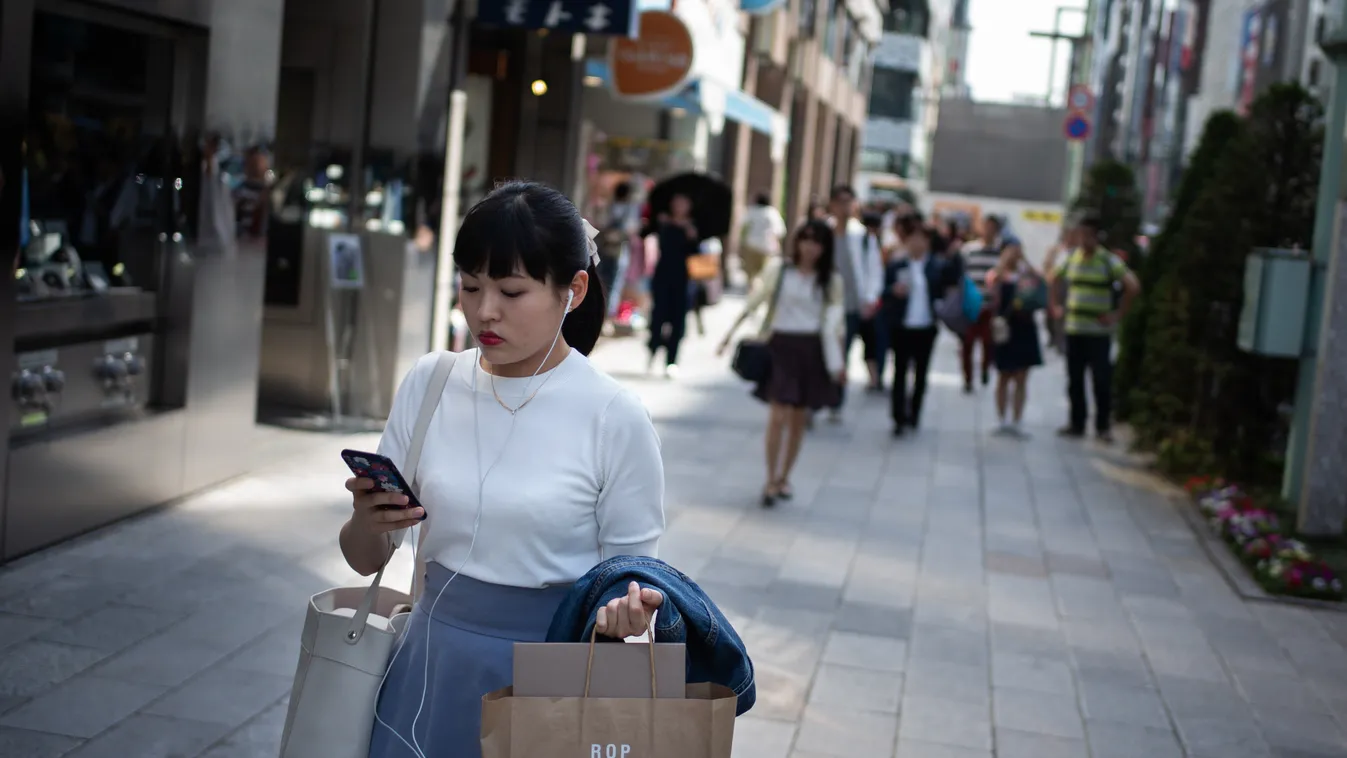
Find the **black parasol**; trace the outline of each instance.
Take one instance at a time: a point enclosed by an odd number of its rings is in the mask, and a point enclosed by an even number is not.
[[[656,184],[649,193],[650,223],[655,224],[661,214],[669,214],[672,198],[676,195],[684,195],[691,201],[693,218],[700,238],[723,237],[729,234],[733,207],[733,192],[729,185],[714,176],[698,173],[683,173],[668,178]]]

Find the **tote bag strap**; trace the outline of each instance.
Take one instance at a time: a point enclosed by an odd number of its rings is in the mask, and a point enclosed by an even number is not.
[[[783,260],[781,263],[781,267],[776,279],[775,288],[773,291],[763,323],[761,331],[762,334],[769,334],[771,330],[774,318],[777,311],[779,299],[787,270],[788,264]]]
[[[414,489],[418,489],[417,476],[422,451],[429,426],[456,362],[456,353],[445,351],[440,354],[423,398],[402,472],[407,481]],[[358,642],[366,627],[367,619],[377,600],[382,579],[393,550],[401,544],[401,538],[392,538],[389,555],[376,574],[357,609],[345,639],[350,645]],[[415,565],[412,586],[412,597],[418,597],[426,562],[420,555],[420,548],[424,543],[426,532],[422,524],[414,554]]]

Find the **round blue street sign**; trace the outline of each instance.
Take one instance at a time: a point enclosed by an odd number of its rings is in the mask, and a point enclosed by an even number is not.
[[[1088,137],[1091,129],[1091,123],[1086,117],[1077,114],[1068,117],[1065,123],[1064,128],[1065,135],[1068,140],[1077,141],[1083,140]]]

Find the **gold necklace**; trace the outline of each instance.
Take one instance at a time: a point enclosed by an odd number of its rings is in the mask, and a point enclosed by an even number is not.
[[[512,408],[503,400],[496,389],[495,381],[495,375],[488,372],[492,389],[493,395],[500,406],[513,416],[515,415],[533,400],[554,374],[557,367],[554,367],[553,371],[549,371],[545,379],[532,394],[519,405]]]

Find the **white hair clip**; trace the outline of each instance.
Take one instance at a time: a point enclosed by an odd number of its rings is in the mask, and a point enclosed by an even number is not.
[[[597,266],[599,262],[599,254],[596,240],[600,232],[587,220],[582,218],[582,222],[584,226],[585,233],[590,265]]]

